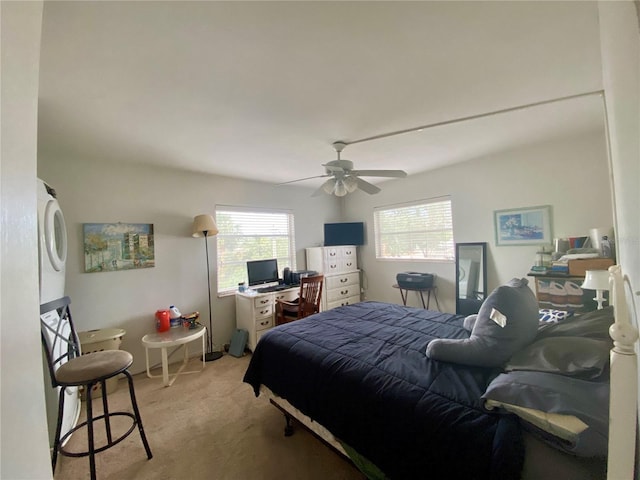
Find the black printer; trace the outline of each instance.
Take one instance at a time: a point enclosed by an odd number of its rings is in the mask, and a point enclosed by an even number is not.
[[[301,278],[318,275],[317,271],[309,270],[298,270],[296,271],[291,271],[290,274],[290,280],[289,284],[291,284],[296,285],[300,283]],[[286,279],[285,282],[286,284]]]
[[[399,287],[405,289],[425,289],[432,288],[434,283],[435,275],[430,273],[410,272],[397,273],[396,280]]]

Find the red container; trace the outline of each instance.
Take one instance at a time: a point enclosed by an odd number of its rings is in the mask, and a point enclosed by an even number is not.
[[[162,332],[170,330],[170,310],[157,310],[156,315],[156,327],[158,332]]]

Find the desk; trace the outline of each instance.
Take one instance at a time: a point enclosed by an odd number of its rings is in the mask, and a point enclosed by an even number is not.
[[[148,334],[142,337],[142,343],[145,348],[146,366],[147,376],[150,378],[157,378],[161,375],[152,375],[150,372],[148,348],[161,348],[162,362],[162,375],[164,386],[171,386],[179,374],[184,373],[197,373],[203,370],[205,365],[205,335],[206,329],[203,325],[199,325],[194,329],[189,329],[181,326],[172,328],[165,332]],[[184,372],[183,371],[188,362],[188,343],[199,338],[202,338],[202,369]],[[182,364],[170,379],[168,368],[168,361],[167,348],[184,345],[184,358]]]
[[[434,286],[429,288],[411,288],[401,287],[397,284],[394,284],[393,287],[399,289],[403,301],[403,305],[406,306],[407,299],[409,291],[414,291],[419,292],[420,297],[422,302],[423,308],[429,309],[431,294],[433,291],[433,295],[436,302],[436,306],[439,312],[440,310],[439,303],[437,297],[436,291],[437,287]],[[427,301],[425,306],[424,293],[427,292]]]
[[[253,352],[255,347],[261,336],[274,326],[275,322],[275,305],[277,300],[293,301],[297,298],[301,288],[298,286],[279,291],[258,293],[254,291],[237,292],[235,296],[236,302],[236,328],[248,331],[248,337],[246,346]]]

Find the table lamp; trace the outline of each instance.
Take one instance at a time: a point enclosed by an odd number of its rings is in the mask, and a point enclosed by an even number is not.
[[[223,354],[218,351],[213,351],[212,328],[211,296],[210,275],[210,271],[207,236],[213,236],[218,233],[218,229],[212,216],[208,214],[202,214],[194,217],[193,230],[192,237],[204,237],[205,243],[207,270],[208,294],[209,301],[208,305],[209,311],[209,326],[207,334],[207,351],[205,355],[205,361],[209,362],[221,358]]]
[[[598,305],[597,309],[602,309],[605,298],[603,292],[609,290],[609,272],[606,270],[587,270],[585,274],[585,278],[581,286],[582,289],[596,290],[596,296],[594,299]]]

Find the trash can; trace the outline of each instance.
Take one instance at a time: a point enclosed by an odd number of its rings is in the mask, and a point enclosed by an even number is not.
[[[81,354],[85,355],[100,351],[109,350],[118,350],[122,341],[122,337],[127,333],[124,329],[116,328],[109,328],[107,329],[101,329],[79,332],[78,335],[81,346]],[[111,393],[117,389],[119,375],[105,380],[107,394]],[[92,399],[101,396],[101,383],[98,383],[92,387]],[[81,400],[85,400],[86,396],[83,388],[80,388],[80,394]]]

